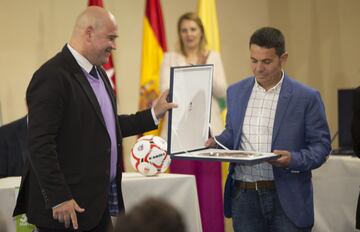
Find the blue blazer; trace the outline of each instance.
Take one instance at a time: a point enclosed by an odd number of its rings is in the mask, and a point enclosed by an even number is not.
[[[306,227],[314,225],[313,192],[311,179],[312,177],[311,170],[319,167],[326,161],[327,157],[331,150],[330,134],[326,118],[325,110],[320,95],[317,91],[291,79],[285,74],[280,93],[277,106],[273,130],[272,143],[272,150],[288,150],[291,154],[291,161],[288,168],[276,167],[273,166],[273,170],[277,192],[283,209],[292,222],[299,227]],[[226,121],[226,129],[216,138],[226,146],[232,149],[241,149],[240,141],[243,123],[247,106],[255,81],[255,77],[249,77],[229,87],[227,91],[228,110]],[[231,163],[229,168],[229,172],[225,186],[224,209],[226,217],[231,217],[231,191],[234,184],[232,177],[235,163]]]

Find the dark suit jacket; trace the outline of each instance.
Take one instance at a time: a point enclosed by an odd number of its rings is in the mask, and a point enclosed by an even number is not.
[[[0,128],[0,178],[12,176],[21,176],[23,172],[24,164],[26,156],[26,152],[25,145],[26,139],[27,121],[26,116],[22,118],[1,127]]]
[[[65,45],[64,49],[43,65],[35,72],[27,90],[27,102],[29,106],[28,143],[30,161],[25,164],[26,171],[23,177],[16,206],[14,211],[14,215],[26,212],[29,222],[42,227],[53,228],[64,228],[63,224],[52,219],[52,207],[73,198],[86,212],[78,214],[79,229],[88,230],[97,225],[106,208],[109,189],[110,161],[111,143],[100,108],[95,95],[81,68]],[[104,69],[100,69],[100,73],[112,102],[114,113],[117,118],[117,134],[118,148],[120,148],[123,137],[137,134],[156,128],[150,110],[139,112],[133,115],[116,116],[117,108],[114,95]],[[119,209],[124,209],[121,191],[121,177],[122,171],[118,162],[117,178],[118,185]],[[118,161],[123,159],[119,156]]]
[[[353,115],[352,128],[352,132],[353,146],[354,152],[360,159],[360,87],[359,87],[354,91],[353,100]],[[356,228],[360,230],[360,194],[359,194],[357,207],[356,220]]]

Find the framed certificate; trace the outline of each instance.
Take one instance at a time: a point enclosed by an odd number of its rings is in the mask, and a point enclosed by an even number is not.
[[[249,151],[214,149],[209,149],[205,147],[205,143],[209,137],[210,129],[211,102],[212,96],[213,65],[197,65],[193,66],[170,67],[170,86],[169,101],[175,102],[179,107],[169,111],[168,136],[168,152],[172,159],[184,159],[201,160],[237,162],[247,164],[252,164],[262,162],[271,159],[275,159],[277,155],[270,153],[265,153]]]
[[[213,65],[199,65],[195,66],[175,67],[171,67],[170,80],[170,100],[176,103],[179,106],[169,111],[168,136],[168,148],[169,154],[176,154],[185,151],[197,150],[204,148],[204,141],[208,140],[211,106],[212,81],[213,71]]]

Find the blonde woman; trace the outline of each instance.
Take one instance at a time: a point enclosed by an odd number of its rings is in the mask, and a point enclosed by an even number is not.
[[[179,19],[177,26],[179,45],[177,51],[165,53],[161,69],[161,89],[162,91],[169,88],[170,78],[170,67],[175,66],[195,65],[202,64],[214,64],[213,90],[213,94],[211,122],[211,132],[214,134],[219,134],[223,129],[223,125],[221,117],[221,112],[226,106],[225,100],[227,84],[221,58],[219,53],[206,49],[206,39],[203,25],[200,18],[193,12],[183,14]],[[165,118],[162,128],[161,136],[166,139],[167,137],[167,123]]]

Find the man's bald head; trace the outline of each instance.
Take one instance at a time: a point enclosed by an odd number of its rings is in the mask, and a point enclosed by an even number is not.
[[[78,16],[78,17],[75,23],[75,24],[72,37],[77,36],[83,32],[86,28],[90,26],[94,28],[94,29],[98,29],[99,27],[103,26],[105,22],[110,20],[116,23],[114,16],[109,12],[103,8],[101,7],[95,6],[91,6],[87,8]]]
[[[112,49],[116,48],[114,39],[117,37],[117,26],[116,21],[113,15],[109,12],[103,8],[96,6],[90,6],[83,11],[78,17],[75,24],[72,36],[70,41],[70,45],[77,51],[95,65],[100,65],[104,63],[105,59],[104,54],[101,54],[101,51],[108,53],[110,53]],[[101,62],[97,57],[100,57],[99,56],[103,58]]]

